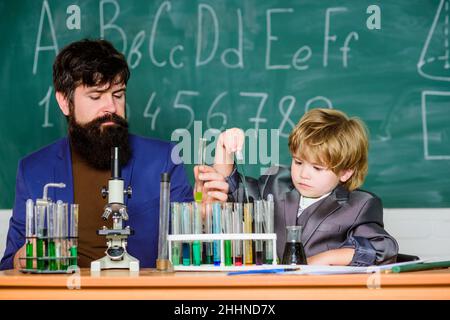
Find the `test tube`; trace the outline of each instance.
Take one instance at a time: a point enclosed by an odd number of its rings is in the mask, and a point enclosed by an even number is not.
[[[171,230],[171,234],[175,235],[176,234],[181,234],[181,204],[177,202],[174,202],[170,205],[172,205],[172,216],[171,223],[172,221]],[[172,243],[172,264],[175,266],[180,264],[181,244],[180,242],[176,241]]]
[[[37,239],[36,242],[36,246],[37,268],[39,270],[45,270],[45,263],[43,259],[45,250],[44,242],[47,235],[46,224],[46,205],[41,204],[37,204],[36,207],[35,227]]]
[[[206,203],[205,206],[204,227],[204,233],[207,234],[212,234],[213,232],[213,227],[212,210],[212,206],[210,203]],[[213,243],[210,241],[206,241],[204,242],[205,248],[204,252],[205,254],[205,264],[213,264]]]
[[[182,203],[182,234],[191,234],[191,228],[192,224],[191,219],[191,204],[186,202],[187,203]],[[182,256],[183,266],[187,266],[191,265],[191,243],[189,242],[184,242],[182,245]]]
[[[193,209],[193,218],[192,220],[193,224],[192,229],[194,234],[202,234],[202,225],[201,206],[202,206],[201,202],[194,202],[192,203]],[[193,249],[192,247],[193,255],[193,265],[197,266],[201,265],[202,255],[202,249],[201,251],[202,244],[200,240],[194,240],[193,243]]]
[[[56,203],[56,213],[57,241],[55,245],[55,250],[57,259],[59,263],[59,270],[67,270],[68,266],[67,253],[68,243],[67,245],[68,239],[68,207],[66,203],[63,203],[60,199]]]
[[[274,233],[274,201],[273,196],[272,194],[268,194],[267,199],[265,202],[265,209],[264,228],[266,233]],[[266,263],[268,264],[272,264],[274,259],[272,241],[266,241]]]
[[[26,202],[26,259],[26,269],[33,269],[33,256],[34,252],[33,247],[33,239],[35,235],[35,231],[34,229],[35,223],[34,218],[34,203],[32,199],[28,199]]]
[[[169,229],[169,221],[168,223],[170,212],[170,174],[166,172],[161,174],[160,183],[160,199],[159,222],[159,227],[158,250],[158,257],[156,263],[158,270],[167,270],[169,266],[168,265],[169,260],[168,257],[168,246],[167,237]]]
[[[212,206],[213,216],[213,233],[216,234],[220,234],[222,230],[221,229],[221,206],[220,202],[214,202]],[[221,255],[220,240],[214,240],[213,245],[213,261],[215,266],[220,266],[221,264]]]
[[[253,213],[253,203],[244,203],[244,233],[252,233]],[[244,251],[245,265],[249,265],[253,264],[253,259],[252,240],[244,240]]]
[[[256,200],[254,204],[254,215],[255,233],[259,234],[263,233],[263,218],[264,212],[263,201],[261,200]],[[255,261],[256,265],[262,265],[263,263],[263,241],[261,240],[255,240]]]
[[[205,163],[206,148],[206,144],[207,140],[205,138],[201,138],[199,139],[198,152],[198,165],[204,165]],[[194,198],[196,202],[202,202],[203,196],[202,191],[198,191],[203,187],[203,182],[198,181],[198,184],[199,190],[196,190]]]
[[[56,205],[55,203],[56,208],[55,213],[56,211],[55,238],[55,255],[58,269],[62,270],[62,261],[61,256],[62,258],[61,250],[63,239],[63,218],[64,220],[63,214],[62,201],[57,201]]]
[[[235,152],[235,163],[237,168],[241,173],[241,177],[243,185],[245,197],[246,197],[246,201],[248,204],[249,200],[249,197],[246,179],[246,176],[244,168],[244,157],[242,151],[243,150],[239,150]],[[237,147],[238,142],[238,138],[235,134],[234,137],[235,144]]]
[[[224,233],[229,234],[231,234],[233,229],[232,228],[232,218],[233,204],[231,203],[224,203],[223,205],[222,216],[222,221]],[[225,267],[226,266],[230,266],[233,264],[232,253],[232,241],[230,240],[224,240]]]
[[[53,271],[58,269],[57,266],[56,254],[55,243],[55,230],[56,210],[53,210],[56,208],[56,204],[49,202],[47,206],[47,242],[48,246],[47,255],[48,259],[49,269]]]
[[[69,248],[71,258],[70,263],[70,265],[75,266],[77,266],[77,259],[78,227],[78,219],[79,205],[77,204],[71,204],[70,207],[70,219],[69,217],[70,230],[69,234],[70,238],[70,250]]]
[[[237,234],[243,233],[243,204],[241,203],[234,203],[233,218],[232,217],[233,229],[233,233],[239,233]],[[242,240],[234,240],[233,243],[234,260],[234,264],[237,266],[241,266],[243,262],[242,259]]]

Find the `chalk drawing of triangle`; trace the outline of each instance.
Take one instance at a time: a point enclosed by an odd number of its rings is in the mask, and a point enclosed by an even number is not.
[[[449,19],[450,5],[449,0],[441,0],[438,7],[431,27],[429,31],[417,65],[418,73],[425,78],[440,81],[450,81],[449,42]]]

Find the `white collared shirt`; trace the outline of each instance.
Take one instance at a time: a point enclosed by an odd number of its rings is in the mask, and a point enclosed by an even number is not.
[[[299,207],[297,215],[297,218],[302,214],[304,210],[313,204],[322,199],[326,197],[332,193],[330,192],[328,193],[327,193],[318,198],[313,198],[305,197],[302,195],[301,195],[299,203]]]

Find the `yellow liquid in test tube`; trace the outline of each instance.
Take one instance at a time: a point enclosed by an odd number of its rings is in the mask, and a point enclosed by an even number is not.
[[[252,233],[252,220],[253,204],[251,203],[245,203],[244,206],[244,233]],[[252,246],[252,240],[244,240],[244,253],[245,259],[244,263],[247,265],[252,265],[253,263]]]

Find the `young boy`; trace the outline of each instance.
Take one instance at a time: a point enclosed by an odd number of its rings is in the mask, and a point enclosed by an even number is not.
[[[395,262],[398,251],[398,243],[383,229],[383,207],[380,199],[372,193],[356,189],[362,185],[368,169],[368,137],[363,123],[358,118],[349,118],[342,112],[331,109],[312,109],[304,115],[289,136],[289,147],[292,157],[291,168],[274,167],[269,170],[269,174],[261,176],[258,180],[246,178],[249,197],[256,199],[266,199],[268,194],[273,194],[275,203],[275,231],[277,235],[277,254],[281,261],[286,239],[286,226],[295,225],[302,225],[302,240],[308,260],[308,264],[365,266],[390,263]],[[196,174],[197,181],[201,180],[206,181],[204,188],[211,190],[208,194],[213,198],[222,199],[225,192],[229,201],[243,202],[245,198],[241,178],[233,164],[233,153],[241,149],[244,142],[244,135],[241,129],[230,129],[220,135],[217,144],[214,168],[197,168],[200,174]]]

